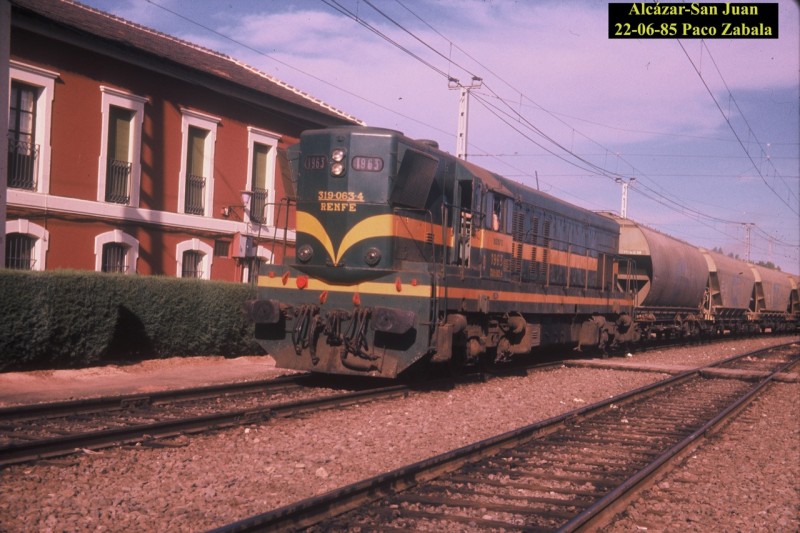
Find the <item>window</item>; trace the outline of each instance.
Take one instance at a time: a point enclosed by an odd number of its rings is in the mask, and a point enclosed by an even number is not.
[[[12,80],[10,99],[8,137],[8,187],[32,190],[36,189],[35,176],[36,178],[35,168],[39,148],[36,144],[34,127],[36,110],[35,104],[38,92],[37,88]]]
[[[103,246],[102,253],[102,260],[101,271],[109,273],[124,273],[127,271],[126,258],[126,250],[124,245],[117,243],[108,243]]]
[[[176,248],[177,267],[176,274],[180,277],[191,277],[205,279],[210,279],[210,274],[214,249],[209,245],[196,238],[179,243]]]
[[[49,237],[49,232],[41,226],[24,219],[5,221],[6,242],[5,249],[6,256],[5,263],[5,268],[41,271],[45,270],[45,261]]]
[[[242,276],[242,281],[246,283],[255,284],[257,281],[261,265],[268,264],[272,264],[273,257],[271,251],[264,247],[259,245],[256,249],[256,256],[244,258],[242,260],[243,269]]]
[[[179,189],[178,212],[209,217],[212,216],[214,181],[213,171],[214,153],[217,126],[221,120],[214,117],[182,108],[182,129],[183,137]]]
[[[492,218],[492,230],[497,231],[504,227],[504,217],[503,202],[502,198],[495,196],[493,201]]]
[[[251,188],[252,194],[250,202],[250,218],[253,223],[265,223],[265,211],[269,192],[266,186],[266,179],[267,159],[270,147],[260,144],[255,144],[253,148],[252,180]]]
[[[101,85],[102,98],[101,111],[103,116],[100,158],[98,164],[98,180],[97,201],[115,203],[135,206],[139,205],[141,174],[141,141],[144,107],[147,99]]]
[[[203,215],[205,211],[204,202],[204,191],[206,183],[206,179],[204,175],[204,154],[205,142],[208,131],[202,130],[198,128],[190,127],[189,129],[186,166],[187,170],[186,177],[186,187],[185,204],[184,208],[186,213]]]
[[[94,245],[95,253],[95,271],[131,274],[135,273],[139,252],[139,243],[137,239],[119,229],[115,229],[96,236]]]
[[[5,267],[9,269],[26,270],[33,270],[34,262],[34,248],[36,239],[28,235],[15,233],[6,236]]]
[[[11,60],[9,70],[11,90],[9,98],[8,153],[8,174],[5,178],[9,187],[40,192],[49,192],[50,158],[50,128],[55,81],[59,77],[57,73],[35,67]]]
[[[110,117],[108,147],[109,151],[106,178],[106,190],[105,201],[115,203],[128,204],[130,199],[130,176],[132,164],[129,160],[129,140],[132,116],[132,112],[112,105],[110,112]]]
[[[488,192],[485,197],[485,207],[488,214],[486,221],[486,228],[494,231],[498,231],[508,233],[512,233],[512,228],[513,210],[514,206],[513,201],[494,192]]]
[[[215,240],[214,247],[214,256],[219,257],[230,257],[230,251],[231,241],[225,240]]]
[[[181,277],[186,278],[203,278],[202,262],[203,256],[199,251],[190,250],[183,253]]]
[[[260,224],[273,224],[274,210],[274,201],[275,177],[277,165],[277,151],[279,135],[269,132],[250,127],[248,131],[248,136],[250,169],[248,189],[251,193],[246,211],[249,222]]]

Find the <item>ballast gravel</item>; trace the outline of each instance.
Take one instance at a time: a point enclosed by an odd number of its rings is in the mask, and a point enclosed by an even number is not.
[[[603,399],[664,378],[664,373],[564,367],[555,369],[396,399],[232,429],[227,431],[160,442],[153,446],[126,447],[85,453],[56,460],[8,467],[0,471],[0,531],[203,531],[300,500]],[[695,451],[691,457],[632,504],[605,531],[800,531],[800,383],[780,383],[751,405],[727,430]],[[653,365],[696,366],[739,353],[794,339],[785,337],[730,341],[725,343],[639,353],[622,360]]]
[[[722,433],[712,438],[709,442],[637,499],[603,532],[648,531],[681,531],[692,532],[725,531],[800,532],[800,386],[796,383],[790,384],[778,383],[765,395],[758,398]]]

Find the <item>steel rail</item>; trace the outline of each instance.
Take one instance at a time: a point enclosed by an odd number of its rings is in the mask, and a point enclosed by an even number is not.
[[[701,375],[703,369],[723,365],[741,358],[753,356],[776,348],[773,347],[738,355],[701,367],[691,369],[665,379],[587,406],[477,442],[334,490],[324,494],[302,500],[274,510],[256,515],[213,529],[211,533],[249,532],[298,529],[311,526],[325,519],[354,509],[362,505],[402,491],[458,469],[467,463],[491,456],[500,451],[555,432],[570,423],[597,415],[627,403],[657,394],[660,389],[687,381]]]
[[[287,402],[255,409],[245,409],[127,427],[58,437],[8,445],[0,448],[0,467],[31,461],[61,456],[84,450],[94,450],[106,447],[129,444],[192,433],[266,421],[274,418],[287,417],[307,412],[345,406],[407,394],[412,390],[402,384],[388,387],[338,394],[315,399]]]
[[[645,468],[641,470],[562,526],[558,532],[586,531],[593,530],[621,510],[636,494],[639,490],[658,476],[671,464],[676,463],[699,446],[706,437],[712,434],[739,413],[770,385],[778,374],[786,371],[798,363],[794,360],[786,363],[773,371],[745,394],[687,437],[670,448],[656,458]]]
[[[0,467],[107,447],[130,444],[210,430],[215,430],[277,418],[382,399],[412,392],[448,388],[456,384],[488,379],[484,374],[466,374],[452,378],[443,378],[420,383],[375,387],[373,383],[368,389],[329,396],[321,399],[300,400],[267,406],[263,408],[238,410],[92,432],[85,432],[0,446]],[[302,374],[261,381],[218,385],[156,392],[144,395],[125,395],[69,401],[16,406],[0,408],[0,423],[12,421],[16,422],[34,419],[121,410],[159,404],[250,392],[276,392],[301,386],[302,381],[314,381],[318,376]],[[526,370],[548,368],[552,365],[539,364]]]
[[[498,451],[556,431],[570,421],[608,409],[613,404],[618,404],[645,394],[656,392],[658,388],[688,380],[700,370],[690,370],[666,379],[581,408],[456,449],[329,492],[319,496],[308,498],[281,508],[254,516],[211,530],[212,533],[252,532],[310,527],[322,519],[354,509],[360,505],[403,490],[457,469],[469,462],[493,455]]]
[[[300,375],[281,376],[273,379],[212,385],[206,386],[152,392],[144,394],[132,394],[33,404],[10,406],[0,408],[0,422],[38,418],[90,413],[115,410],[120,410],[143,405],[154,405],[172,402],[213,397],[229,394],[252,392],[276,392],[300,386],[301,381],[310,377],[306,374]]]

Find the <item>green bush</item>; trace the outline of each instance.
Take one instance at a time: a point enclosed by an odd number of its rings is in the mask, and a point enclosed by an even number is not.
[[[254,340],[253,327],[242,314],[241,306],[244,301],[255,296],[255,289],[249,285],[199,280],[115,275],[78,271],[33,272],[0,270],[0,369],[61,368],[87,366],[104,362],[198,355],[215,355],[234,356],[262,352]]]

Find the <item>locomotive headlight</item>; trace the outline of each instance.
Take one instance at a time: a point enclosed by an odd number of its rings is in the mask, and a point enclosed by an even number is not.
[[[331,166],[331,174],[335,177],[340,177],[344,175],[346,168],[345,163],[346,151],[342,148],[337,148],[332,151],[331,156],[332,163]]]
[[[344,160],[345,156],[345,150],[340,148],[336,148],[338,149],[334,149],[332,153],[331,158],[334,162],[341,162]]]
[[[378,264],[382,256],[381,251],[374,247],[370,247],[366,252],[364,258],[366,264],[370,266],[374,266]]]
[[[337,177],[343,175],[344,171],[344,167],[343,163],[338,162],[334,162],[331,166],[331,171],[332,175]]]
[[[298,248],[297,253],[297,257],[299,261],[305,263],[311,260],[314,254],[313,249],[310,245],[304,244]]]

